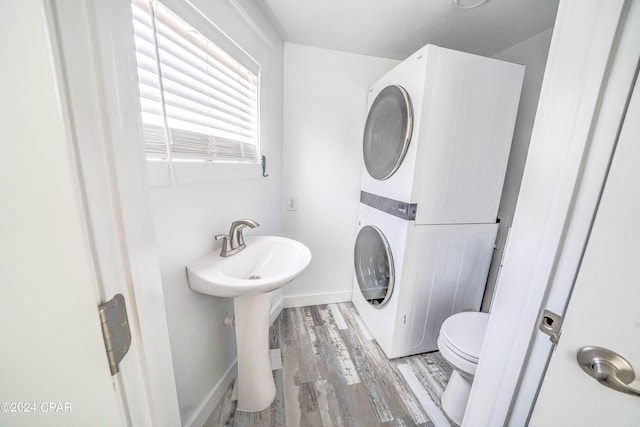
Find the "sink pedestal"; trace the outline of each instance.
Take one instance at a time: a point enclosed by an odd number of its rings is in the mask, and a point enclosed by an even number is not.
[[[260,411],[267,408],[274,400],[276,393],[276,388],[271,368],[269,346],[269,323],[272,293],[268,292],[265,293],[250,293],[234,297],[236,340],[237,344],[238,364],[237,369],[238,373],[237,380],[238,401],[237,409],[250,412]]]
[[[245,239],[246,247],[232,256],[223,257],[216,251],[188,265],[187,272],[189,286],[194,291],[217,297],[234,297],[237,348],[238,360],[237,371],[238,409],[251,412],[260,411],[268,407],[275,398],[276,389],[270,363],[269,340],[269,325],[272,291],[279,289],[299,276],[311,262],[311,252],[304,244],[288,238],[273,236],[257,236]]]

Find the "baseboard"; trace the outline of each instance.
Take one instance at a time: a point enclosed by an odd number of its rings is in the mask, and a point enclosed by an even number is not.
[[[284,295],[284,308],[288,308],[312,305],[326,304],[351,301],[352,297],[352,290],[332,292],[296,295]]]
[[[202,427],[211,415],[217,405],[232,382],[236,378],[237,372],[237,358],[236,358],[220,379],[206,396],[192,415],[187,420],[183,425],[183,427]]]

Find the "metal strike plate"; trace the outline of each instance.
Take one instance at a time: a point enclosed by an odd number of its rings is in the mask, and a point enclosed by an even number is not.
[[[561,328],[563,317],[554,313],[548,310],[544,310],[542,318],[539,325],[539,330],[546,334],[550,336],[550,340],[552,343],[557,344],[559,340]]]

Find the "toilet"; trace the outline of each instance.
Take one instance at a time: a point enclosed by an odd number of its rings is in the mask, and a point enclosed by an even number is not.
[[[461,426],[462,423],[478,361],[489,319],[489,313],[473,312],[461,312],[446,319],[441,327],[437,343],[438,348],[442,356],[451,364],[454,369],[441,399],[442,407],[451,420]]]

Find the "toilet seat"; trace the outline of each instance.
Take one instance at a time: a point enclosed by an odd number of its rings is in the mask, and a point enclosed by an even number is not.
[[[441,328],[438,340],[438,346],[446,359],[460,359],[458,360],[448,360],[453,364],[460,369],[471,375],[475,374],[475,369],[478,363],[478,360],[488,323],[489,317],[489,313],[471,312],[463,312],[454,315],[445,320]]]

